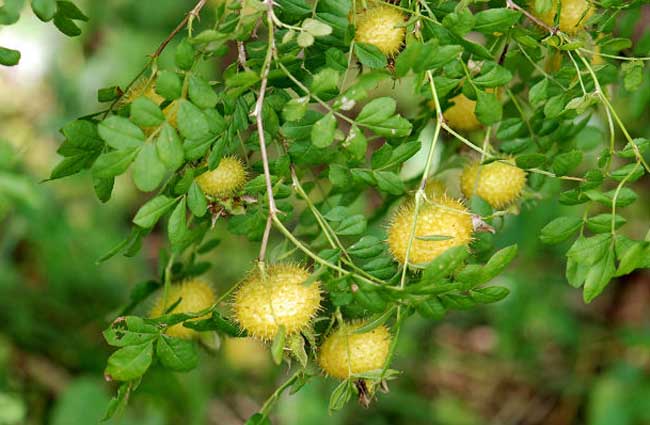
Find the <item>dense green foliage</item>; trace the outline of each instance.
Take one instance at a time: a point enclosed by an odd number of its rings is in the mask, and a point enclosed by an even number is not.
[[[582,289],[584,302],[595,301],[613,279],[650,266],[650,233],[647,229],[647,185],[649,139],[635,136],[616,100],[619,95],[643,113],[650,89],[644,74],[647,36],[634,47],[629,34],[616,28],[617,18],[632,25],[638,19],[640,3],[598,3],[577,31],[562,31],[537,17],[552,7],[550,1],[533,4],[406,1],[383,4],[403,14],[404,43],[399,51],[386,57],[379,46],[355,41],[355,23],[360,11],[377,6],[373,2],[327,0],[197,2],[162,44],[151,46],[149,60],[128,85],[101,88],[97,99],[106,107],[62,126],[61,159],[51,173],[49,181],[81,173],[90,179],[100,202],[110,205],[121,184],[141,191],[128,234],[97,260],[101,265],[132,261],[114,256],[136,257],[150,238],[166,238],[153,250],[158,270],[133,287],[128,302],[121,305],[108,284],[100,298],[101,279],[88,289],[90,302],[78,297],[77,323],[110,318],[102,336],[114,349],[104,368],[105,379],[119,383],[104,418],[123,413],[130,398],[142,391],[160,395],[170,372],[191,372],[219,350],[219,341],[245,337],[228,306],[251,256],[232,249],[232,239],[243,236],[260,253],[252,267],[264,275],[271,264],[293,261],[308,265],[312,274],[303,284],[323,287],[322,307],[310,328],[290,335],[282,325],[268,345],[273,361],[292,365],[292,372],[246,424],[264,424],[283,391],[312,390],[323,378],[315,360],[323,337],[347,320],[364,319],[363,333],[385,324],[391,331],[390,349],[382,368],[351,375],[332,390],[328,402],[316,398],[320,412],[341,410],[353,396],[366,405],[397,378],[417,389],[420,353],[417,339],[455,310],[470,310],[467,324],[484,314],[492,315],[505,355],[526,359],[533,372],[545,362],[519,346],[520,334],[507,327],[524,319],[577,358],[585,348],[573,335],[604,332],[599,325],[578,323],[552,302],[558,287],[520,290],[507,282],[544,281],[543,266],[533,266],[541,251],[536,242],[560,245],[565,255],[564,276],[571,286]],[[449,208],[446,196],[462,199],[469,210],[453,210],[472,217],[472,243],[453,244],[456,225],[439,234],[422,234],[415,224],[399,230],[407,248],[401,258],[384,241],[395,210],[411,204],[414,224],[419,215],[439,217]],[[526,188],[513,201],[499,202],[460,190],[460,169],[477,160],[484,165],[496,162],[526,170]],[[174,311],[181,298],[160,317],[148,317],[147,306],[154,293],[166,298],[172,284],[205,275],[220,278],[217,302],[202,311]],[[0,197],[32,213],[45,196],[34,191],[11,160],[0,178]],[[246,168],[247,182],[215,196],[196,177],[217,170],[227,157],[239,157]],[[87,18],[69,2],[32,1],[35,15],[71,36],[80,35],[74,21]],[[649,386],[632,365],[615,365],[606,380],[575,389],[596,399],[625,385],[638,386],[643,395]],[[456,128],[446,115],[461,94],[471,101],[477,128]],[[84,281],[79,269],[93,276],[93,263],[72,267],[56,248],[42,243],[44,258],[63,267],[73,281]],[[643,421],[647,413],[630,409],[622,413],[589,413],[591,423],[605,423],[609,414],[628,424]],[[36,219],[35,232],[73,232],[55,215]],[[409,261],[423,246],[450,244],[424,263]],[[178,324],[200,332],[198,340],[166,336],[166,329]],[[435,418],[442,423],[479,423],[454,411]],[[511,290],[515,292],[502,311],[485,313],[481,305],[503,300]],[[523,244],[527,254],[509,278],[502,275]],[[539,376],[532,383],[551,391],[566,384],[560,377],[545,383]],[[8,2],[2,9],[9,25],[23,4]],[[436,195],[426,189],[430,180],[441,182],[447,195]],[[10,50],[0,56],[5,65],[17,64],[19,56]],[[604,402],[592,402],[590,409],[617,409]],[[382,408],[399,410],[400,398],[387,396],[393,405]],[[557,322],[556,327],[530,318],[538,307],[541,321]],[[11,325],[22,313],[5,312]],[[413,363],[397,364],[401,356],[414,357]],[[84,352],[83,357],[97,363],[99,356]],[[222,64],[221,73],[212,74],[213,64]],[[461,409],[441,398],[446,409]]]

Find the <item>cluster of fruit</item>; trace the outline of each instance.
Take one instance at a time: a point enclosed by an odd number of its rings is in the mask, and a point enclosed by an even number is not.
[[[304,267],[294,264],[277,264],[264,268],[255,268],[237,287],[232,306],[234,318],[248,335],[268,342],[273,341],[280,331],[288,337],[310,330],[312,321],[321,307],[322,293],[320,282],[310,280],[310,272]],[[473,230],[472,216],[460,200],[449,197],[443,184],[437,180],[430,180],[425,189],[426,203],[416,212],[414,199],[407,199],[396,211],[389,226],[387,243],[395,259],[404,265],[408,254],[410,264],[422,264],[430,262],[451,247],[467,245],[471,242]],[[384,324],[363,332],[357,331],[367,325],[363,320],[340,324],[337,329],[327,335],[319,350],[318,360],[324,372],[330,376],[342,379],[383,368],[389,353],[391,336]],[[525,184],[525,172],[508,161],[497,161],[483,165],[473,163],[464,169],[461,176],[461,188],[467,199],[476,193],[496,208],[503,208],[517,200]],[[152,319],[171,313],[194,313],[212,308],[216,301],[214,291],[208,283],[200,279],[192,279],[171,285],[167,295],[161,293],[150,312]],[[227,197],[237,194],[246,181],[246,171],[238,158],[224,158],[218,167],[197,177],[200,187],[210,197]],[[198,337],[198,332],[179,323],[169,327],[165,332],[171,336],[188,339]],[[415,238],[409,238],[416,217]],[[427,238],[431,235],[441,235],[445,238]],[[206,319],[206,315],[192,320]]]

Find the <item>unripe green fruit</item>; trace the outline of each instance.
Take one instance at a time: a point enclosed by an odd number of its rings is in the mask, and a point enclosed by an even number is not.
[[[305,268],[292,264],[280,264],[267,267],[264,278],[257,268],[241,283],[234,297],[233,310],[235,319],[250,335],[265,340],[272,340],[277,334],[280,326],[284,326],[286,335],[295,334],[309,327],[312,319],[320,309],[321,295],[320,282],[305,284],[310,274]]]
[[[232,157],[227,157],[222,159],[216,169],[211,171],[207,171],[196,178],[197,183],[203,192],[207,195],[220,198],[230,197],[242,188],[246,182],[246,171],[242,163],[238,158]]]
[[[365,43],[373,45],[386,55],[391,56],[395,55],[400,49],[404,40],[405,34],[405,28],[402,26],[405,22],[405,16],[398,9],[383,5],[375,5],[371,3],[368,9],[356,15],[356,27],[355,40],[361,43]]]
[[[330,376],[341,379],[346,379],[353,375],[383,368],[390,350],[391,336],[387,328],[382,325],[364,333],[355,333],[356,330],[367,324],[364,322],[353,322],[344,324],[331,333],[325,340],[320,348],[318,361],[324,372]]]
[[[473,194],[478,195],[486,201],[494,208],[503,208],[517,200],[520,196],[526,182],[526,172],[510,162],[496,161],[485,165],[480,165],[476,162],[472,163],[465,167],[461,176],[461,189],[466,198],[470,199]]]
[[[150,317],[155,318],[168,313],[167,310],[172,306],[178,302],[178,303],[170,313],[196,313],[212,306],[215,302],[215,295],[213,290],[209,284],[205,281],[200,279],[191,279],[176,284],[172,284],[169,288],[165,302],[163,302],[164,292],[162,289],[149,314]],[[181,323],[169,327],[166,331],[166,335],[187,339],[198,337],[198,332],[192,329],[184,327]],[[209,318],[209,313],[208,315],[191,320],[199,320]]]
[[[421,204],[418,214],[416,227],[409,254],[409,264],[425,264],[431,261],[451,247],[466,245],[471,242],[473,227],[471,215],[461,202],[443,195]],[[409,243],[415,210],[415,202],[411,199],[399,207],[393,216],[388,231],[388,244],[390,252],[397,261],[404,265],[406,258],[406,253]],[[426,240],[434,236],[447,237],[449,239],[437,240]]]

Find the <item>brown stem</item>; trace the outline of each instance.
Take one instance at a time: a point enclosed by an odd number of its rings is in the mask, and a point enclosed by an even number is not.
[[[558,31],[558,29],[550,26],[521,7],[512,0],[506,0],[507,7],[511,9],[516,10],[520,12],[530,20],[539,26],[543,27],[553,35],[555,35]]]
[[[177,26],[158,47],[151,57],[154,59],[160,56],[166,47],[170,42],[187,24],[190,18],[194,18],[198,17],[201,10],[207,2],[207,0],[199,0],[192,10],[187,13],[183,19]]]

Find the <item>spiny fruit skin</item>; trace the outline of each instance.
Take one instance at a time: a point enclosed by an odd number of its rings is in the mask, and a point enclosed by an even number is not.
[[[561,0],[560,16],[559,23],[559,29],[563,32],[570,34],[574,34],[582,30],[586,22],[593,13],[593,10],[586,0]],[[546,24],[550,26],[554,25],[555,16],[558,10],[557,2],[554,0],[550,9],[544,13],[538,15]]]
[[[320,308],[321,296],[320,282],[315,282],[305,285],[304,282],[309,278],[310,274],[305,268],[294,264],[279,264],[268,266],[264,279],[257,268],[241,283],[235,295],[233,307],[234,316],[237,321],[250,335],[263,340],[272,340],[278,332],[280,326],[284,326],[287,335],[295,334],[309,327],[311,321]]]
[[[246,171],[241,161],[235,157],[224,157],[213,171],[207,171],[196,178],[197,183],[203,192],[207,195],[220,198],[230,197],[243,187],[246,182]]]
[[[511,162],[496,161],[485,165],[480,165],[476,162],[470,164],[465,167],[461,176],[461,189],[466,198],[470,198],[474,194],[476,194],[485,200],[494,208],[504,208],[519,198],[526,182],[526,172]]]
[[[458,131],[462,131],[467,132],[476,130],[481,128],[481,124],[475,115],[476,101],[470,99],[462,94],[460,94],[450,99],[453,105],[443,112],[443,116],[450,127]]]
[[[424,264],[431,261],[451,247],[466,245],[471,242],[473,227],[471,216],[468,211],[461,202],[445,195],[429,200],[434,202],[423,202],[420,207],[418,215],[415,233],[409,255],[409,264]],[[390,252],[399,263],[404,264],[412,227],[415,210],[415,202],[411,200],[401,205],[393,215],[388,231],[388,244]],[[416,237],[435,236],[450,236],[452,238],[444,240],[423,240]]]
[[[405,35],[405,29],[402,25],[405,21],[405,16],[399,10],[383,5],[375,5],[371,4],[368,9],[356,15],[356,27],[355,40],[358,42],[371,44],[378,48],[384,55],[393,56],[398,52],[402,45]]]
[[[215,303],[215,294],[210,284],[203,280],[199,279],[191,279],[178,283],[172,284],[168,290],[166,302],[163,304],[164,291],[161,291],[152,308],[149,315],[152,319],[166,314],[167,309],[174,305],[180,298],[181,300],[170,313],[195,313],[205,309],[211,306]],[[166,331],[166,335],[187,339],[195,338],[199,335],[196,331],[185,327],[180,323],[169,327]],[[200,320],[210,317],[206,315],[192,320]]]
[[[318,361],[322,369],[328,375],[340,379],[346,379],[353,375],[383,368],[390,350],[391,336],[387,328],[382,325],[375,328],[368,332],[356,334],[354,331],[366,325],[364,321],[344,324],[331,333],[325,340],[320,348]]]

